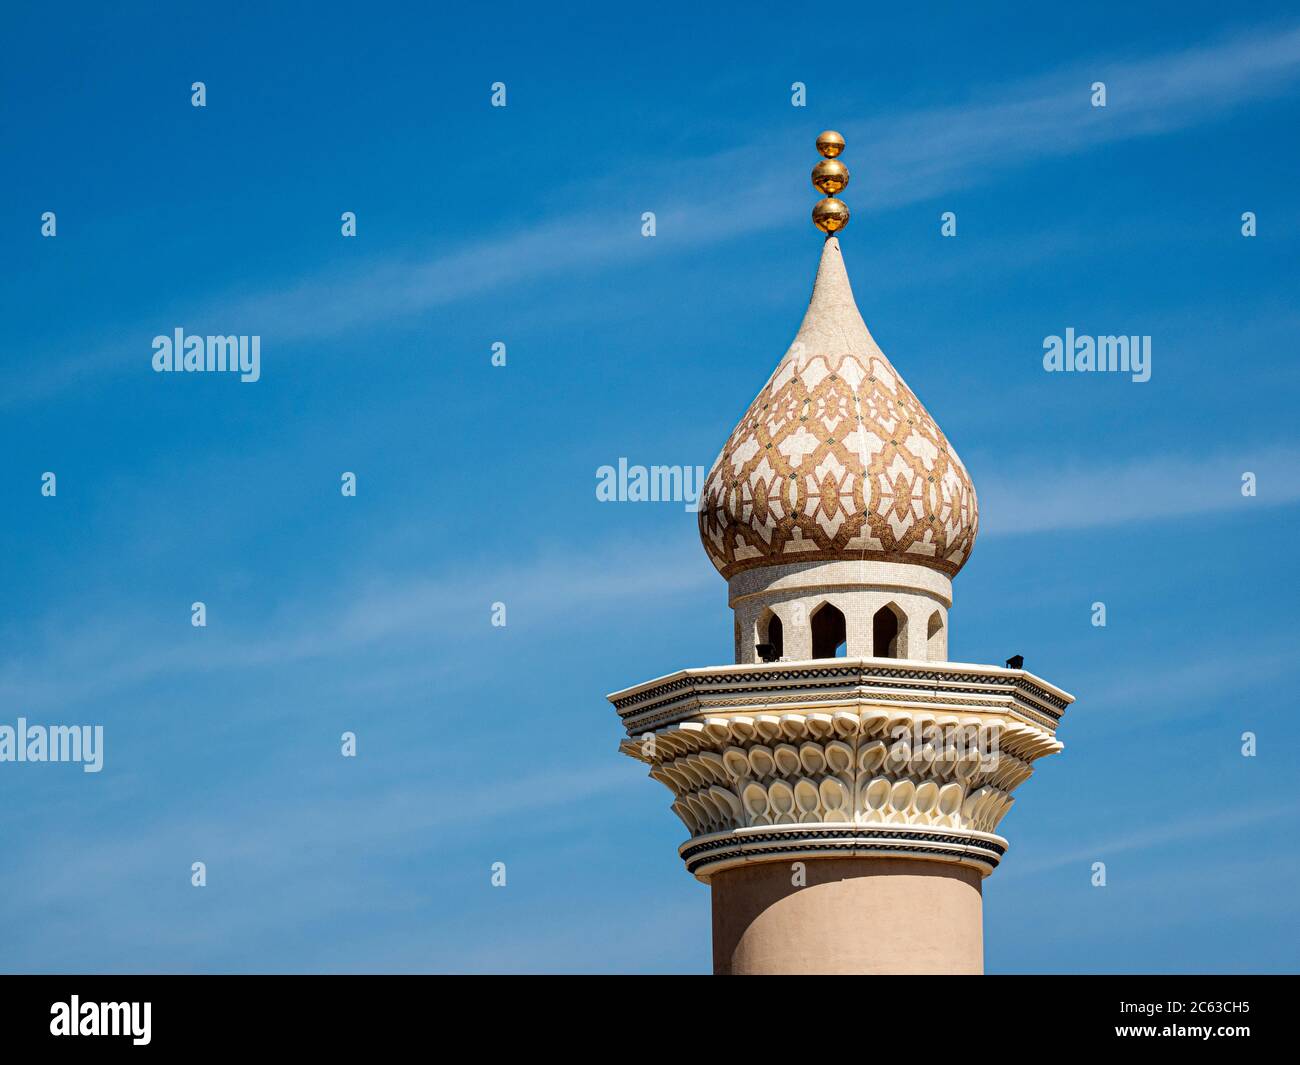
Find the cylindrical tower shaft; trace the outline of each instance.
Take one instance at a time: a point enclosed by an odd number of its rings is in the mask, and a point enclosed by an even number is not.
[[[733,867],[711,878],[714,972],[719,975],[982,974],[983,968],[981,875],[976,870],[959,864],[907,859],[839,858],[809,860],[800,864],[769,862]]]

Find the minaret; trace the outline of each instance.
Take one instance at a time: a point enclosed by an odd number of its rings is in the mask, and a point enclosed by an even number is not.
[[[1063,749],[1054,732],[1072,696],[1021,668],[950,662],[948,640],[953,578],[969,558],[979,521],[973,481],[944,434],[873,340],[855,303],[836,234],[848,223],[849,209],[836,196],[849,181],[840,134],[820,135],[813,184],[826,196],[813,208],[813,222],[826,234],[809,308],[790,348],[725,444],[705,482],[698,524],[705,551],[727,582],[734,618],[735,664],[686,669],[608,696],[628,732],[619,749],[651,767],[648,774],[668,787],[690,837],[678,849],[688,871],[712,889],[714,970],[718,973],[982,973],[982,882],[996,869],[1009,844],[996,831],[1038,758]]]

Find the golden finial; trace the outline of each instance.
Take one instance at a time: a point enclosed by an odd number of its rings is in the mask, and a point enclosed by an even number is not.
[[[850,176],[848,168],[837,159],[845,147],[845,140],[839,132],[827,130],[818,136],[816,144],[818,151],[825,157],[812,169],[812,184],[826,196],[814,206],[812,214],[814,224],[821,230],[829,235],[836,233],[847,225],[850,215],[847,206],[835,196],[847,186]]]
[[[821,230],[829,235],[837,232],[847,225],[850,215],[849,210],[843,202],[833,197],[826,197],[816,204],[812,213],[814,224]]]
[[[812,184],[825,195],[834,196],[845,188],[849,180],[849,172],[845,164],[837,160],[823,159],[814,166],[812,173]]]
[[[832,130],[823,131],[818,137],[816,144],[818,150],[825,158],[834,159],[841,154],[845,146],[845,141],[842,135]]]

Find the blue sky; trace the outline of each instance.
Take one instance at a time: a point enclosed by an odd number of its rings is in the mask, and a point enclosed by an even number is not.
[[[709,896],[674,856],[684,834],[665,789],[615,750],[620,731],[604,693],[680,668],[729,661],[732,635],[725,592],[680,504],[597,503],[594,471],[608,462],[708,465],[796,332],[821,247],[809,218],[815,134],[833,126],[848,138],[846,260],[867,325],[964,457],[981,498],[982,536],[955,587],[951,658],[1000,664],[1011,653],[1079,698],[1059,734],[1067,750],[1043,764],[1001,826],[1013,848],[984,890],[988,971],[1295,971],[1300,898],[1276,887],[1300,876],[1294,687],[1300,439],[1296,428],[1300,22],[1282,5],[1090,5],[1071,14],[961,4],[908,13],[844,5],[828,42],[824,17],[792,6],[593,8],[583,14],[316,5],[161,8],[42,5],[9,13],[0,48],[3,389],[0,393],[0,720],[104,725],[105,770],[0,763],[0,969],[24,971],[708,971]],[[262,336],[262,380],[151,372],[152,337],[175,329]],[[1152,336],[1152,380],[1043,372],[1042,338],[1065,332]],[[342,731],[358,733],[358,758],[339,757]],[[359,474],[356,499],[338,492],[343,470]],[[508,107],[489,107],[492,82],[507,83]],[[341,212],[357,212],[358,237],[340,236]],[[958,237],[940,237],[941,212],[957,213]],[[189,886],[193,861],[207,863],[208,887]],[[208,627],[190,626],[192,601],[207,603]],[[40,236],[42,212],[57,212],[57,238]],[[1107,862],[1108,887],[1091,887],[1092,862]],[[494,861],[507,862],[508,887],[488,883]],[[1239,754],[1245,730],[1258,733],[1258,757]],[[58,496],[41,497],[42,472],[57,472]],[[207,108],[189,105],[193,81],[206,82]],[[1107,82],[1107,108],[1088,104],[1096,80]],[[507,627],[490,626],[492,602],[507,603]],[[641,212],[657,213],[657,236],[641,237]],[[1257,213],[1258,237],[1241,236],[1242,212]],[[807,107],[791,107],[792,82],[807,83]],[[507,367],[489,365],[493,342],[507,344]],[[1257,474],[1258,496],[1241,496],[1242,472]]]

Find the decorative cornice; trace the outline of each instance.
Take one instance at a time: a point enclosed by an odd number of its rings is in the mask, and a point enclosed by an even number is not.
[[[891,659],[838,659],[792,663],[748,664],[684,670],[607,696],[631,733],[637,733],[712,710],[753,708],[798,702],[863,706],[876,702],[903,702],[921,707],[1001,711],[1053,731],[1074,697],[1026,671],[963,663],[938,663]]]

